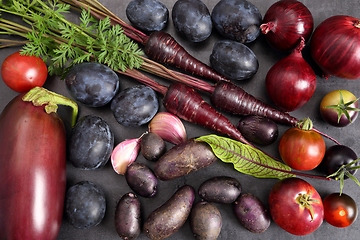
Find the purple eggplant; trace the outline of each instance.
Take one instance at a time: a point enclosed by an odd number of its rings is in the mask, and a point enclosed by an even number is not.
[[[51,104],[36,106],[31,102],[23,100],[24,94],[20,94],[10,101],[3,111],[0,116],[0,197],[0,239],[6,239],[49,240],[57,238],[62,220],[66,185],[66,132],[63,122],[54,111],[48,113],[44,110],[51,110]],[[42,88],[36,88],[45,100],[51,92]],[[34,92],[32,90],[24,96],[28,97]]]

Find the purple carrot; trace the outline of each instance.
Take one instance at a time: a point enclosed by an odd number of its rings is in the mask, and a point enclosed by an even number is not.
[[[246,144],[251,145],[242,135],[235,125],[232,124],[229,119],[219,112],[202,98],[201,95],[189,86],[179,82],[172,83],[168,88],[158,83],[135,69],[128,69],[124,72],[118,70],[118,73],[127,75],[150,87],[155,91],[163,95],[163,104],[167,111],[186,121],[199,125],[239,141]]]
[[[234,125],[222,114],[214,109],[211,105],[204,101],[200,94],[196,92],[193,88],[181,83],[172,83],[168,89],[163,99],[163,104],[168,111],[187,121],[200,125],[220,133],[225,134],[234,139],[250,145],[251,145],[242,135]]]
[[[91,15],[99,19],[103,19],[108,16],[112,23],[113,24],[118,24],[122,27],[124,34],[133,40],[143,45],[145,54],[151,59],[156,62],[178,68],[184,71],[200,77],[202,77],[215,82],[222,81],[229,81],[227,78],[218,73],[212,68],[194,57],[183,48],[170,34],[160,31],[148,35],[140,31],[127,23],[117,16],[96,0],[62,0],[62,1],[75,7],[82,8],[90,10]]]
[[[203,63],[196,59],[191,55],[169,34],[161,31],[157,31],[152,33],[151,34],[146,42],[145,41],[144,50],[145,54],[151,59],[157,62],[167,65],[173,66],[190,73],[216,82],[221,81],[230,81],[219,74],[207,65]]]
[[[284,112],[272,107],[260,100],[251,95],[244,90],[240,87],[232,83],[226,82],[220,82],[216,84],[213,92],[211,94],[210,100],[214,107],[223,111],[236,115],[240,115],[244,116],[249,115],[258,115],[266,117],[280,124],[295,126],[299,121],[298,119],[290,115],[286,112]]]

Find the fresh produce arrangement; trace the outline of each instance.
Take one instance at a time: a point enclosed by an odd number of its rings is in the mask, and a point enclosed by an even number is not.
[[[334,1],[327,6],[317,2],[290,0],[273,1],[225,0],[212,1],[194,0],[131,0],[118,2],[110,0],[11,0],[0,3],[0,52],[1,71],[0,92],[0,239],[235,239],[242,238],[287,239],[298,236],[314,239],[344,238],[356,239],[360,227],[357,221],[360,183],[357,177],[360,144],[357,140],[357,127],[360,68],[357,53],[360,20],[354,8],[341,8],[343,1]]]

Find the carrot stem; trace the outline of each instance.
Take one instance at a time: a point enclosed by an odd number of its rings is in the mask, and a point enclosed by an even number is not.
[[[215,86],[210,84],[195,77],[179,72],[174,71],[167,68],[162,65],[152,61],[146,58],[143,58],[144,61],[140,69],[144,71],[169,80],[183,83],[193,87],[196,87],[197,90],[203,91],[210,94],[214,92]]]
[[[155,81],[149,77],[139,71],[135,69],[128,69],[125,71],[118,70],[117,73],[125,75],[135,79],[136,80],[141,83],[148,86],[157,92],[164,96],[167,92],[167,87]]]
[[[135,41],[141,43],[139,44],[145,45],[146,41],[148,40],[149,36],[133,27],[125,22],[110,11],[103,5],[99,2],[96,0],[86,1],[88,0],[62,0],[62,2],[66,3],[73,6],[79,7],[74,9],[80,10],[81,8],[89,10],[92,15],[96,18],[101,19],[103,19],[107,17],[111,20],[112,24],[118,24],[123,27],[121,28],[124,30],[124,34]]]

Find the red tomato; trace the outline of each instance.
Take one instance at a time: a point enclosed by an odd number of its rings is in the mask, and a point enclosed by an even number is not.
[[[44,85],[48,75],[48,70],[46,65],[40,57],[20,55],[20,52],[15,52],[7,57],[2,64],[1,71],[1,75],[4,82],[8,87],[17,92],[26,92],[35,87],[38,86],[40,87]]]
[[[274,222],[283,229],[288,232],[295,235],[307,235],[319,228],[323,221],[324,213],[324,209],[321,197],[314,187],[309,183],[299,178],[287,178],[276,183],[270,192],[269,199],[269,207],[270,213]]]
[[[279,152],[281,158],[287,165],[296,170],[311,170],[317,167],[321,162],[325,154],[326,149],[326,145],[324,140],[320,134],[312,130],[304,130],[297,127],[293,127],[285,131],[281,137],[278,148]]]
[[[330,224],[336,227],[344,228],[349,226],[357,219],[358,211],[356,203],[350,196],[343,193],[341,195],[338,193],[333,193],[324,198],[323,202],[324,208],[324,219]]]

